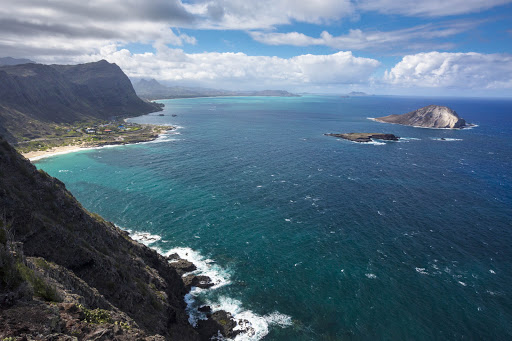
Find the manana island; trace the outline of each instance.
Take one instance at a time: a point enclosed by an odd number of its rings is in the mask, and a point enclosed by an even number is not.
[[[403,114],[394,114],[387,116],[372,119],[378,122],[404,125],[416,127],[439,129],[460,129],[474,126],[468,123],[464,119],[459,117],[455,111],[445,106],[431,105]],[[375,139],[379,140],[398,141],[400,137],[387,133],[346,133],[340,134],[330,133],[325,135],[344,139],[355,142],[370,142]]]

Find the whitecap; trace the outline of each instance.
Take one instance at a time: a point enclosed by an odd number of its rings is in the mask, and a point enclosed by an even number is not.
[[[375,274],[371,273],[366,273],[365,276],[370,279],[376,279],[377,277]]]
[[[233,339],[236,341],[255,341],[260,340],[268,334],[270,326],[277,326],[282,328],[287,327],[292,325],[292,320],[290,316],[280,313],[276,311],[266,315],[259,315],[249,310],[244,310],[240,301],[227,297],[221,296],[218,302],[207,302],[213,311],[223,310],[230,313],[238,325],[233,330],[242,332]]]
[[[147,246],[160,240],[161,240],[161,236],[157,235],[150,234],[149,232],[137,232],[131,233],[131,230],[126,230],[131,234],[130,236],[132,239],[143,244]]]
[[[463,139],[455,138],[443,138],[433,137],[430,139],[437,141],[445,141],[449,142],[454,141],[463,141]]]
[[[492,274],[496,274],[497,273],[493,270],[491,269],[488,271]]]
[[[197,269],[191,273],[195,274],[199,274],[207,276],[211,279],[214,284],[210,289],[214,289],[230,284],[230,276],[228,271],[215,264],[213,260],[208,259],[203,256],[198,252],[190,248],[186,247],[178,247],[172,249],[168,251],[163,254],[164,256],[168,256],[175,253],[181,258],[187,260],[191,262],[195,265]]]
[[[416,272],[417,272],[421,274],[428,275],[428,272],[425,271],[425,268],[421,268],[417,267],[415,268]]]

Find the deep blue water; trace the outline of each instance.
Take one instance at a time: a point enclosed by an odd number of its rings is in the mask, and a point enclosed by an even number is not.
[[[37,165],[62,180],[85,207],[134,232],[146,232],[162,237],[149,245],[165,253],[172,249],[200,261],[203,270],[221,281],[218,288],[197,294],[195,305],[204,302],[230,310],[239,317],[248,318],[257,332],[251,339],[279,340],[512,339],[512,100],[388,97],[339,98],[332,96],[307,96],[298,98],[243,97],[167,100],[163,117],[153,114],[131,120],[142,123],[166,123],[180,126],[176,133],[153,143],[85,151],[43,159]],[[447,105],[478,127],[467,130],[433,130],[378,123],[366,118],[407,112],[431,104]],[[398,142],[359,144],[322,135],[329,132],[387,132],[406,138]]]

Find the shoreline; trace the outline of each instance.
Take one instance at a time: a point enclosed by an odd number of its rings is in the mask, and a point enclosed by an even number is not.
[[[31,151],[24,153],[19,153],[23,156],[28,159],[32,162],[40,160],[45,158],[72,153],[80,151],[90,150],[104,148],[110,148],[119,146],[132,145],[140,143],[155,141],[157,139],[168,132],[177,129],[173,126],[169,126],[168,128],[160,130],[156,135],[146,139],[142,139],[139,141],[128,142],[120,141],[111,141],[115,143],[95,143],[76,145],[68,145],[53,147],[49,149],[45,150],[41,150]]]

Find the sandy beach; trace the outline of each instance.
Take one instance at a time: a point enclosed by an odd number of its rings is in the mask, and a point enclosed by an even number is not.
[[[43,151],[33,151],[21,154],[27,158],[31,161],[36,161],[48,157],[70,153],[82,150],[85,150],[94,148],[96,147],[82,147],[74,145],[68,146],[62,146],[56,147]]]
[[[112,147],[121,146],[129,144],[133,144],[151,142],[156,140],[161,137],[167,135],[167,132],[176,129],[176,128],[172,126],[168,126],[163,129],[155,129],[154,131],[156,135],[138,140],[129,142],[125,142],[118,139],[109,143],[104,143],[93,144],[89,143],[80,145],[69,145],[53,147],[46,150],[30,151],[31,152],[22,153],[22,155],[31,161],[36,161],[44,158],[86,150],[101,148],[105,148]]]

